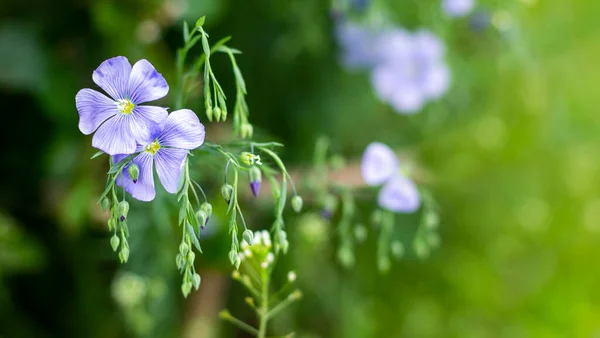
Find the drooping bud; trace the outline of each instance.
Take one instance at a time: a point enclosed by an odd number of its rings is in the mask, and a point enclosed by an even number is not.
[[[191,249],[188,253],[187,257],[187,261],[191,264],[192,264],[192,266],[195,259],[195,254]]]
[[[212,214],[212,205],[210,203],[206,202],[204,202],[200,207],[206,214],[207,218],[211,216]]]
[[[213,114],[217,122],[219,122],[221,119],[222,112],[220,107],[216,106],[213,110]]]
[[[119,253],[119,257],[121,261],[121,263],[126,263],[128,260],[129,254],[129,250],[126,246],[124,247],[123,247]]]
[[[109,208],[110,204],[110,199],[106,197],[103,197],[100,204],[102,210],[105,211]]]
[[[199,274],[195,273],[193,277],[193,285],[196,290],[198,290],[199,287],[201,282],[201,278]]]
[[[182,287],[182,292],[185,298],[190,293],[192,285],[190,282],[187,281],[183,283],[181,289]]]
[[[129,210],[129,205],[127,201],[123,200],[118,205],[118,213],[120,216],[120,220],[121,222],[125,221],[126,218]]]
[[[262,175],[260,170],[257,166],[252,166],[249,171],[250,185],[252,192],[255,197],[258,197],[259,192],[262,179]]]
[[[237,260],[239,259],[237,252],[233,250],[232,249],[229,253],[229,259],[232,265],[235,265]]]
[[[302,209],[303,203],[303,199],[298,195],[294,195],[291,201],[291,204],[293,209],[296,213],[300,213]]]
[[[197,211],[196,216],[196,218],[198,223],[199,229],[198,229],[199,231],[204,229],[204,227],[207,222],[208,218],[205,211],[201,209],[202,210]]]
[[[211,106],[208,106],[206,109],[206,113],[208,120],[212,122],[213,116],[213,110]]]
[[[253,126],[249,123],[245,122],[243,123],[242,124],[240,129],[241,137],[244,138],[251,138],[253,135]]]
[[[184,242],[182,242],[179,247],[179,250],[182,256],[186,256],[189,250],[189,246]]]
[[[120,243],[120,239],[119,238],[116,234],[112,236],[110,240],[110,244],[114,252],[116,252]]]
[[[221,188],[221,192],[223,197],[227,203],[228,204],[229,204],[234,193],[234,190],[232,186],[228,184],[224,184]]]
[[[108,221],[108,230],[111,231],[114,229],[116,229],[116,222],[115,218],[111,217]]]
[[[139,167],[134,163],[133,163],[129,166],[128,171],[129,175],[133,182],[133,183],[137,183],[139,176]]]
[[[243,232],[243,237],[244,241],[250,245],[252,244],[253,240],[253,232],[247,229]]]

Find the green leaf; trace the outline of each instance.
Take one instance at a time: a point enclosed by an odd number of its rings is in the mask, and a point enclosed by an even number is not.
[[[199,253],[203,253],[197,236],[194,230],[194,229],[190,223],[186,222],[186,225],[188,233],[188,239],[189,237],[191,241],[194,246],[195,246]]]
[[[108,193],[109,193],[112,188],[114,184],[114,181],[110,180],[105,189],[101,195],[98,202],[99,204],[105,196],[106,197]]]
[[[99,151],[93,155],[90,159],[94,159],[106,153],[102,152],[104,151]]]
[[[188,222],[192,225],[194,229],[198,228],[198,222],[196,217],[195,216],[193,209],[191,205],[188,200],[188,205],[186,209],[187,217]]]
[[[207,59],[209,59],[211,54],[211,50],[209,44],[207,36],[203,30],[201,35],[203,50],[205,54]]]
[[[185,219],[186,216],[187,206],[188,203],[182,203],[179,211],[178,224],[182,224]]]
[[[266,152],[269,156],[271,156],[277,165],[279,166],[283,173],[287,175],[287,172],[285,167],[278,155],[269,149],[264,147],[259,147],[262,151]]]
[[[280,190],[278,208],[277,215],[282,215],[285,207],[287,195],[287,181],[285,176],[283,176]]]
[[[183,38],[184,42],[187,42],[189,39],[189,27],[187,22],[185,20],[183,23]]]

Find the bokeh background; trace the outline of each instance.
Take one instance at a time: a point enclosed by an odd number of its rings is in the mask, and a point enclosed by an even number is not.
[[[173,80],[175,51],[181,42],[181,24],[207,15],[205,27],[213,40],[232,34],[230,45],[243,51],[238,61],[247,82],[251,119],[260,138],[286,143],[282,156],[291,169],[310,167],[315,138],[327,134],[334,150],[353,163],[372,140],[385,142],[398,151],[413,154],[419,167],[427,173],[425,182],[441,206],[440,247],[423,261],[409,254],[383,276],[375,266],[376,229],[370,229],[368,240],[356,249],[357,263],[349,270],[336,263],[336,224],[322,221],[312,209],[300,216],[288,215],[291,251],[277,268],[281,276],[294,269],[305,297],[274,322],[273,335],[294,331],[301,337],[600,337],[600,272],[598,262],[600,239],[600,116],[598,108],[600,89],[600,1],[479,0],[473,13],[457,20],[444,16],[439,0],[356,1],[348,14],[358,21],[373,1],[395,24],[411,29],[426,27],[440,36],[447,45],[446,59],[453,73],[450,92],[414,116],[399,115],[375,97],[367,73],[346,70],[340,62],[332,3],[320,0],[253,1],[213,0],[98,0],[12,1],[0,2],[0,101],[2,105],[0,212],[0,337],[245,337],[216,316],[223,307],[253,324],[252,312],[243,302],[244,290],[229,280],[231,269],[227,262],[228,238],[216,220],[203,244],[204,253],[195,266],[203,278],[201,289],[186,300],[181,296],[175,262],[179,230],[173,225],[176,212],[168,195],[159,194],[155,209],[139,203],[131,208],[131,261],[122,267],[109,245],[105,218],[95,202],[103,189],[107,163],[91,159],[90,138],[79,133],[74,98],[79,89],[92,86],[91,73],[105,58],[117,55],[149,59],[169,82]],[[271,213],[268,207],[249,203],[251,228],[269,228]],[[231,72],[225,56],[212,62],[228,93],[234,89]],[[408,244],[418,216],[398,216],[399,234]],[[202,181],[217,201],[220,174],[207,173]],[[373,196],[361,199],[360,210],[365,223],[376,202]],[[190,107],[202,111],[202,99],[190,99]],[[208,139],[219,139],[220,129],[209,129]],[[225,206],[215,202],[217,213]]]

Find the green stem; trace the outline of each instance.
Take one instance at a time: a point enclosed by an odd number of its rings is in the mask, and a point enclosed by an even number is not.
[[[225,318],[223,318],[239,328],[251,334],[255,335],[259,334],[259,331],[258,331],[253,327],[238,319],[230,315],[229,316]]]
[[[266,338],[266,333],[268,321],[269,303],[269,284],[268,275],[265,269],[262,273],[264,281],[262,284],[262,292],[260,312],[260,323],[259,327],[258,338]]]

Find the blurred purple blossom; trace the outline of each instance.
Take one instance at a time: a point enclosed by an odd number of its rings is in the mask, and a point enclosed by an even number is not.
[[[93,73],[92,80],[110,96],[107,96],[95,90],[86,88],[79,91],[76,96],[76,106],[80,117],[79,124],[80,131],[87,135],[96,132],[92,140],[92,145],[110,155],[135,153],[136,143],[148,138],[150,130],[163,122],[167,117],[167,108],[152,106],[143,106],[139,104],[160,99],[168,94],[169,86],[161,74],[157,72],[152,64],[146,60],[140,60],[132,66],[124,56],[117,56],[104,61]]]
[[[450,72],[444,60],[445,46],[439,38],[430,32],[423,30],[412,33],[400,28],[376,28],[364,26],[348,22],[341,22],[337,28],[337,34],[342,50],[342,63],[348,68],[352,69],[365,68],[371,70],[371,80],[377,96],[383,101],[389,104],[399,113],[417,113],[428,101],[438,99],[448,90],[450,83]]]
[[[466,15],[470,13],[473,9],[475,5],[475,0],[443,0],[442,4],[442,8],[446,15],[450,17],[461,17]]]
[[[172,112],[161,126],[153,128],[148,138],[138,144],[136,151],[140,153],[131,160],[139,167],[139,177],[136,183],[129,177],[128,168],[129,164],[125,166],[121,176],[117,180],[117,184],[122,187],[136,199],[143,201],[152,201],[155,196],[153,166],[156,165],[156,170],[160,181],[167,192],[176,193],[180,176],[189,151],[198,147],[204,142],[205,134],[205,129],[195,113],[188,109],[183,109]],[[115,155],[112,159],[116,164],[128,155]]]
[[[374,186],[384,184],[378,195],[378,203],[380,207],[394,212],[405,213],[415,212],[420,206],[420,197],[416,186],[411,180],[400,173],[399,161],[394,153],[387,145],[377,142],[373,142],[367,147],[362,158],[361,169],[363,178],[367,184]]]

